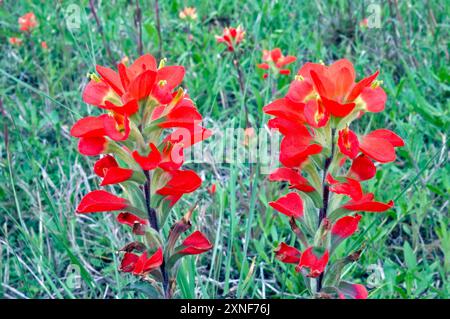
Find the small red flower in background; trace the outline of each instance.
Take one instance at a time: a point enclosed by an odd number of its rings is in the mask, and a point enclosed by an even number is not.
[[[48,46],[46,42],[47,41],[41,41],[41,46],[44,50],[48,50]]]
[[[216,191],[216,184],[212,184],[208,190],[208,192],[212,195],[214,195]]]
[[[192,7],[185,7],[179,14],[179,18],[185,20],[183,19],[197,20],[197,15],[196,8]]]
[[[19,38],[15,37],[11,37],[8,39],[10,44],[13,45],[18,46],[22,45],[23,41]]]
[[[217,43],[222,43],[226,44],[229,51],[235,51],[240,42],[244,39],[245,33],[241,26],[236,27],[238,28],[228,27],[224,28],[223,33],[220,37],[216,35],[216,39]]]
[[[296,61],[296,57],[292,56],[283,56],[280,48],[276,48],[270,51],[268,50],[263,50],[263,54],[262,59],[264,62],[260,64],[257,64],[257,67],[264,70],[275,69],[277,73],[284,75],[290,75],[290,70],[284,67]],[[266,73],[262,76],[265,78],[269,75]]]
[[[20,26],[20,31],[31,32],[37,25],[37,21],[35,16],[34,13],[30,12],[18,18],[19,28]]]

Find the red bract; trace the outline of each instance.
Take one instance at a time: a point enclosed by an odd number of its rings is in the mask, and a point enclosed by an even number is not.
[[[10,44],[13,45],[18,46],[22,45],[23,41],[19,38],[15,37],[11,37],[8,39]]]
[[[378,202],[373,200],[374,198],[373,193],[368,193],[363,195],[361,199],[357,200],[352,200],[346,203],[343,207],[344,208],[351,211],[356,211],[377,212],[383,212],[393,207],[394,203],[392,200],[387,203]]]
[[[268,203],[271,207],[283,214],[290,217],[299,218],[303,216],[303,202],[300,196],[296,192],[291,192],[275,201]]]
[[[343,239],[349,237],[355,233],[358,229],[358,225],[360,220],[362,217],[361,215],[357,215],[353,216],[347,216],[343,217],[336,221],[331,231],[332,235]]]
[[[296,61],[296,57],[292,56],[283,56],[280,48],[276,48],[270,51],[264,49],[262,59],[265,63],[258,64],[257,67],[262,69],[267,70],[271,68],[275,69],[279,74],[286,75],[290,75],[290,70],[283,68],[287,65],[292,63]],[[263,75],[266,77],[267,73]]]
[[[196,190],[201,184],[201,180],[198,176],[194,171],[190,170],[182,171],[180,170],[171,172],[171,178],[163,188],[159,189],[156,193],[163,196],[167,196],[167,198],[171,203],[171,205],[175,204],[178,200],[183,194],[190,193]]]
[[[269,175],[269,181],[284,181],[289,182],[290,188],[294,188],[304,192],[312,192],[316,190],[310,185],[308,180],[302,176],[300,174],[297,170],[289,168],[282,167],[277,169]]]
[[[240,25],[237,28],[229,27],[224,28],[223,33],[220,37],[216,35],[216,39],[217,43],[222,43],[226,44],[229,51],[235,51],[235,50],[238,45],[244,38],[245,32]]]
[[[329,173],[326,180],[329,185],[330,185],[329,190],[334,193],[348,196],[352,199],[354,200],[358,200],[362,198],[363,194],[363,192],[360,183],[356,180],[347,177],[345,182],[338,182],[340,181],[334,179]]]
[[[339,290],[339,298],[342,299],[348,299],[346,298],[355,299],[367,299],[368,295],[367,289],[362,285],[360,284],[354,284],[346,282],[341,282],[341,283],[338,288]]]
[[[294,247],[288,245],[283,242],[275,249],[275,254],[277,259],[285,263],[298,264],[300,261],[301,252]]]
[[[313,247],[308,247],[303,253],[300,258],[299,264],[296,268],[297,271],[301,271],[303,268],[307,268],[308,272],[307,276],[315,278],[319,276],[324,270],[328,262],[329,254],[328,250],[325,250]]]
[[[381,130],[376,130],[366,135],[361,139],[360,144],[360,149],[364,154],[377,161],[381,163],[386,163],[390,162],[395,161],[396,157],[395,151],[395,147],[399,147],[404,146],[403,140],[397,135],[391,131],[386,129],[379,129]]]
[[[163,261],[163,253],[162,248],[158,248],[156,252],[152,255],[149,257],[147,257],[147,252],[144,252],[137,260],[134,265],[134,267],[132,271],[134,275],[143,275],[147,273],[157,269],[162,265]]]
[[[179,251],[179,254],[192,255],[204,253],[212,248],[212,245],[209,241],[205,236],[204,234],[199,231],[196,231],[190,235],[183,241],[181,247],[182,245],[183,249]]]
[[[91,156],[106,154],[94,164],[94,173],[102,179],[100,186],[119,184],[125,199],[103,190],[98,190],[88,193],[78,205],[77,212],[84,213],[126,210],[117,215],[116,222],[129,226],[135,235],[141,235],[144,242],[133,242],[123,247],[125,252],[119,269],[124,272],[130,272],[155,285],[160,285],[155,291],[162,291],[162,297],[168,298],[172,296],[178,268],[173,262],[163,263],[163,259],[174,260],[188,254],[200,253],[211,248],[209,241],[195,233],[186,239],[181,255],[174,251],[174,246],[182,233],[187,231],[191,225],[190,214],[172,225],[171,229],[177,229],[166,239],[161,229],[166,221],[172,220],[169,216],[171,207],[185,194],[195,191],[201,184],[201,179],[193,170],[180,170],[184,160],[184,150],[210,136],[212,132],[201,126],[202,117],[194,103],[182,88],[177,88],[183,80],[185,72],[183,66],[165,66],[165,60],[161,61],[158,66],[154,57],[146,53],[129,66],[124,65],[125,60],[118,64],[116,71],[104,66],[96,66],[96,74],[90,74],[91,79],[83,91],[83,101],[107,112],[98,116],[88,116],[77,121],[71,129],[70,134],[79,139],[78,148],[81,154]],[[148,257],[147,248],[160,247],[154,254]],[[137,256],[134,251],[144,252]]]
[[[100,190],[95,190],[85,195],[79,204],[77,208],[77,213],[87,213],[107,211],[115,211],[119,210],[124,209],[128,206],[128,201],[125,199],[114,195],[106,191]]]
[[[37,21],[35,16],[34,13],[30,12],[18,18],[19,28],[20,26],[20,31],[31,32],[37,25]]]
[[[338,145],[340,150],[342,154],[347,155],[349,158],[354,159],[358,155],[359,151],[359,142],[357,137],[355,133],[353,132],[347,127],[339,132]]]
[[[156,168],[159,164],[161,160],[161,155],[159,151],[156,146],[152,143],[150,143],[150,151],[146,156],[142,156],[136,151],[132,152],[133,157],[138,164],[140,165],[143,170],[152,170]]]
[[[368,180],[374,177],[376,173],[376,168],[372,161],[366,156],[363,153],[353,160],[350,168],[349,175],[351,177],[359,180],[362,181]]]

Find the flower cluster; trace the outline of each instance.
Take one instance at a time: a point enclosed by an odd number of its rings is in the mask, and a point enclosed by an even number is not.
[[[342,59],[328,66],[315,63],[306,63],[298,72],[285,97],[277,100],[264,107],[264,112],[275,117],[268,121],[269,128],[278,130],[282,136],[279,160],[282,165],[269,175],[269,181],[288,183],[289,193],[268,204],[275,210],[289,217],[290,225],[302,248],[301,250],[282,242],[275,251],[277,259],[285,263],[296,264],[296,269],[312,284],[308,286],[312,293],[320,296],[346,298],[367,298],[367,291],[364,286],[341,281],[341,272],[345,265],[357,259],[357,253],[329,264],[336,247],[345,239],[351,236],[357,231],[362,215],[356,212],[383,212],[393,207],[393,200],[386,203],[374,200],[374,194],[363,190],[362,182],[374,178],[377,169],[374,162],[382,164],[395,161],[396,157],[395,148],[405,145],[403,140],[389,129],[379,129],[364,135],[358,134],[350,129],[351,123],[368,112],[380,112],[385,108],[386,95],[377,79],[378,71],[371,75],[357,82],[354,67],[348,60]],[[315,208],[306,206],[305,197],[309,197]]]
[[[179,18],[183,20],[197,20],[198,17],[197,12],[195,7],[185,7],[179,14]]]
[[[28,36],[30,36],[32,32],[38,25],[36,17],[34,13],[30,12],[18,18],[18,24],[20,32],[24,33]],[[16,46],[20,46],[23,44],[23,40],[21,38],[17,37],[10,37],[8,40],[11,45]],[[40,42],[42,49],[47,50],[48,50],[48,46],[46,42],[42,41]]]
[[[70,132],[72,136],[79,139],[78,149],[81,154],[89,156],[104,155],[94,165],[94,173],[101,179],[100,186],[117,185],[122,189],[124,198],[104,190],[95,190],[84,196],[77,208],[77,214],[112,211],[118,212],[116,221],[130,228],[134,235],[142,236],[144,242],[137,240],[122,248],[123,256],[120,270],[147,279],[151,278],[160,283],[161,294],[166,297],[171,297],[176,276],[177,262],[184,255],[199,254],[211,249],[212,245],[202,233],[197,231],[186,238],[177,246],[180,236],[191,227],[190,219],[192,210],[187,213],[183,219],[172,225],[168,238],[164,239],[160,231],[169,217],[171,207],[185,194],[195,191],[201,184],[201,178],[192,170],[182,170],[184,150],[210,136],[211,132],[201,126],[202,117],[193,102],[182,88],[177,88],[183,80],[185,69],[181,66],[165,66],[164,59],[158,66],[154,57],[148,54],[140,57],[129,66],[119,62],[117,72],[109,68],[101,66],[96,67],[97,74],[91,74],[89,82],[83,91],[83,101],[107,112],[101,115],[84,117],[75,123]]]
[[[292,56],[284,56],[282,53],[280,48],[276,48],[270,51],[264,49],[262,59],[264,62],[256,65],[259,69],[267,70],[272,69],[276,74],[278,73],[282,75],[290,75],[290,70],[284,67],[296,61],[296,57]],[[264,73],[263,78],[267,78],[269,73]]]
[[[222,43],[226,44],[228,49],[230,52],[234,52],[239,44],[241,43],[244,38],[245,34],[245,32],[241,26],[236,27],[238,28],[228,27],[224,28],[223,33],[221,36],[216,35],[217,44],[218,43]]]

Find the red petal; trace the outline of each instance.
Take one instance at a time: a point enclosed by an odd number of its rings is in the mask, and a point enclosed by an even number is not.
[[[287,93],[286,98],[287,98],[292,101],[297,103],[301,103],[305,101],[305,98],[313,92],[313,87],[312,83],[306,80],[294,80],[291,84]]]
[[[362,189],[360,183],[356,180],[350,178],[346,178],[346,182],[342,182],[334,181],[331,184],[330,188],[329,188],[331,192],[348,196],[352,198],[352,200],[358,200],[362,198],[363,194]]]
[[[134,269],[137,262],[139,258],[139,256],[133,253],[127,252],[123,256],[119,270],[123,272],[130,272]]]
[[[394,206],[394,202],[391,200],[390,202],[386,203],[379,202],[375,201],[362,200],[358,201],[351,201],[344,205],[343,208],[353,211],[379,212],[383,212],[387,210],[388,210]]]
[[[105,135],[103,116],[96,117],[92,116],[88,116],[77,121],[72,127],[70,132],[71,136],[80,138],[81,137],[100,137]]]
[[[201,115],[195,107],[186,106],[180,106],[182,107],[177,107],[170,112],[166,117],[164,121],[157,125],[163,128],[180,127],[185,127],[189,128],[196,124],[200,123],[202,119]]]
[[[300,260],[301,252],[297,249],[294,247],[290,246],[283,242],[275,249],[275,257],[282,262],[287,263],[298,264]]]
[[[100,185],[100,186],[104,186],[109,185],[120,183],[129,179],[133,174],[133,170],[131,169],[122,168],[118,167],[112,167],[108,169],[107,169],[106,173]]]
[[[276,210],[285,215],[291,217],[299,218],[303,216],[303,202],[300,196],[296,192],[291,192],[275,201],[269,202],[269,205]]]
[[[130,84],[128,91],[132,97],[138,100],[145,98],[149,96],[152,90],[156,77],[156,71],[148,70],[138,75]]]
[[[351,92],[347,97],[347,101],[353,101],[360,95],[364,88],[370,86],[373,81],[375,80],[379,73],[379,71],[376,71],[375,73],[363,79],[356,84],[353,88]]]
[[[401,147],[405,145],[404,142],[401,137],[398,136],[398,135],[391,131],[387,129],[378,129],[366,135],[367,136],[379,138],[386,140],[391,143],[394,147]]]
[[[332,235],[337,236],[341,238],[345,238],[349,237],[355,233],[358,229],[358,225],[360,220],[362,217],[361,215],[355,215],[354,217],[352,216],[347,216],[343,217],[336,221],[331,231]]]
[[[181,254],[189,255],[200,254],[205,252],[209,250],[213,247],[209,240],[208,240],[204,234],[199,231],[196,231],[190,235],[182,242],[182,246],[186,247],[179,252]]]
[[[118,163],[117,162],[112,155],[106,155],[97,161],[94,165],[94,171],[96,175],[103,178],[105,175],[106,171],[110,168],[114,167],[118,167]]]
[[[318,128],[325,126],[328,123],[330,115],[328,109],[326,109],[322,102],[314,99],[313,100],[309,100],[306,104],[304,113],[307,123],[313,127]]]
[[[190,170],[182,170],[178,171],[171,172],[171,178],[163,188],[157,190],[157,193],[164,196],[171,195],[181,195],[186,193],[190,193],[196,190],[200,186],[202,182],[200,178],[194,171]]]
[[[114,91],[120,96],[123,94],[123,87],[118,73],[109,68],[98,65],[97,64],[96,69],[96,70],[100,75],[105,82],[109,84]]]
[[[121,106],[118,106],[108,101],[105,101],[105,106],[101,108],[103,108],[128,117],[136,113],[139,109],[139,105],[137,101],[138,100],[133,99]]]
[[[121,198],[106,191],[100,190],[95,190],[85,195],[79,204],[77,208],[77,213],[86,213],[108,211],[114,211],[123,209],[127,207],[128,203],[126,199]]]
[[[267,114],[286,119],[300,123],[305,123],[306,120],[303,114],[305,105],[302,103],[295,103],[290,100],[285,98],[281,98],[263,107],[263,111]]]
[[[137,150],[133,151],[132,155],[136,162],[140,165],[142,169],[147,171],[155,169],[157,167],[161,160],[161,155],[157,147],[152,143],[150,143],[150,147],[151,151],[145,156],[141,156],[138,152]]]
[[[305,250],[301,256],[300,261],[296,269],[298,272],[303,268],[309,268],[309,277],[318,277],[324,270],[328,262],[329,254],[328,249],[323,252],[313,247],[310,247]]]
[[[316,190],[310,185],[307,179],[302,176],[295,170],[290,168],[286,168],[282,167],[277,169],[269,175],[269,181],[288,181],[292,188],[294,188],[304,192],[312,192]]]
[[[257,68],[263,69],[265,70],[269,69],[269,65],[266,63],[260,63],[262,64],[257,64]]]
[[[139,224],[146,225],[148,224],[148,221],[137,216],[128,212],[124,212],[119,214],[118,214],[117,218],[116,218],[119,223],[132,227],[137,223]]]
[[[145,54],[134,61],[134,62],[128,69],[128,70],[134,77],[148,70],[155,71],[157,70],[157,64],[155,59],[152,55],[148,54]]]
[[[372,161],[366,156],[364,154],[360,154],[356,159],[354,159],[350,168],[350,176],[358,179],[361,181],[368,180],[374,177],[376,173],[376,168]]]
[[[94,80],[91,80],[87,85],[84,90],[83,93],[82,98],[85,103],[97,106],[103,105],[104,103],[105,98],[112,92],[113,92],[110,86],[104,82],[102,81],[98,82]]]
[[[387,96],[384,90],[380,87],[378,87],[374,89],[370,87],[365,87],[367,88],[364,88],[360,96],[365,103],[365,109],[370,112],[380,112],[384,110],[386,101],[387,100]]]
[[[359,146],[361,151],[366,155],[381,163],[386,163],[390,162],[395,161],[396,157],[394,146],[389,142],[385,139],[376,137],[368,136],[364,136],[360,142]]]
[[[170,91],[171,91],[175,88],[180,85],[183,80],[185,74],[185,70],[183,66],[167,66],[158,70],[156,81],[156,84],[159,85],[159,82],[163,80],[167,82],[164,84],[164,88]]]
[[[106,135],[115,141],[122,141],[127,139],[130,133],[129,121],[128,117],[116,114],[115,116],[106,115],[103,117],[104,121],[104,126]]]
[[[106,149],[107,144],[107,140],[103,137],[82,137],[79,141],[78,145],[78,149],[81,154],[88,156],[96,156],[102,154]]]
[[[338,144],[339,150],[340,150],[342,154],[346,155],[350,158],[353,159],[358,155],[359,151],[359,143],[357,135],[354,132],[347,128],[344,129],[340,131],[339,130]]]
[[[321,97],[321,99],[326,108],[330,114],[336,117],[344,117],[351,113],[355,107],[355,103],[342,104],[333,100],[330,100],[324,97]]]
[[[159,247],[155,253],[149,258],[146,260],[143,266],[143,271],[144,273],[152,271],[156,269],[162,265],[163,259],[163,252],[161,247]]]
[[[342,294],[346,297],[353,299],[367,299],[368,295],[367,289],[362,285],[360,284],[354,284],[343,281],[341,281],[338,288]]]

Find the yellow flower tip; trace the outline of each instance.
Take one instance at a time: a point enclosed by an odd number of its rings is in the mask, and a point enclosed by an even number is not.
[[[319,60],[319,62],[318,63],[322,65],[326,65],[325,64],[323,60]]]
[[[162,88],[163,87],[167,84],[167,81],[165,80],[161,80],[158,82],[158,86]]]
[[[376,89],[377,88],[383,84],[383,81],[381,80],[376,80],[371,84],[371,88],[374,89]]]
[[[97,74],[93,73],[87,73],[87,77],[96,82],[100,82],[101,81],[99,76]]]
[[[167,61],[167,58],[163,58],[162,60],[161,58],[158,69],[160,69],[164,67]]]
[[[304,79],[305,78],[301,75],[295,75],[295,80],[298,81],[303,81]]]

